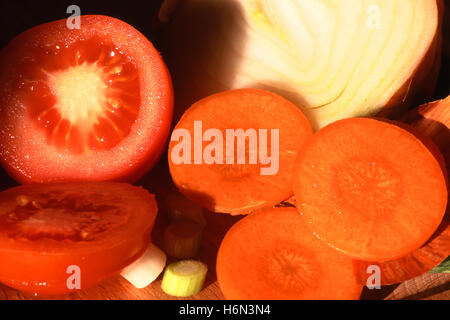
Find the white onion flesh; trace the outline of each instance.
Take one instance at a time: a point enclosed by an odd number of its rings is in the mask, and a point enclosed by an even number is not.
[[[429,89],[438,60],[440,36],[440,1],[432,0],[212,0],[188,0],[178,8],[164,35],[169,63],[173,73],[178,104],[177,108],[184,110],[197,100],[218,91],[246,87],[255,87],[268,89],[280,94],[296,103],[307,115],[316,129],[336,120],[349,117],[374,115],[381,112],[386,114],[406,108],[414,97]]]
[[[147,287],[150,284],[157,279],[164,269],[166,264],[166,254],[162,251],[156,246],[151,243],[144,254],[121,272],[121,276],[131,283],[134,286],[139,289]]]

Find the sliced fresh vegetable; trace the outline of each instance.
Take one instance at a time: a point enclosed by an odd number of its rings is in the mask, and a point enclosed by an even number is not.
[[[150,244],[144,254],[134,262],[123,270],[122,269],[121,276],[123,277],[137,288],[139,289],[147,287],[150,284],[157,279],[157,278],[163,271],[166,264],[166,254],[153,244]]]
[[[312,230],[321,238],[339,250],[357,259],[372,261],[384,261],[399,258],[421,247],[437,229],[445,214],[447,202],[446,176],[434,155],[414,134],[394,124],[367,118],[352,118],[338,121],[322,129],[306,144],[297,160],[294,176],[294,191],[298,209]]]
[[[132,182],[144,175],[157,161],[163,151],[170,130],[173,108],[173,95],[170,75],[160,55],[149,41],[133,27],[117,19],[104,16],[81,16],[81,29],[67,29],[66,19],[48,23],[29,29],[11,41],[0,53],[0,162],[13,178],[22,183],[64,181],[108,180]]]
[[[171,264],[166,268],[161,286],[164,292],[172,296],[183,297],[191,296],[200,292],[203,287],[207,272],[207,266],[202,262],[194,260],[183,260]]]
[[[447,98],[429,103],[421,106],[408,113],[403,119],[404,122],[408,123],[418,130],[418,131],[432,139],[441,152],[444,157],[446,162],[447,172],[450,167],[450,95]]]
[[[169,147],[169,165],[172,178],[178,189],[189,199],[210,211],[234,214],[246,214],[258,208],[276,205],[292,195],[292,172],[296,156],[305,142],[312,134],[312,129],[307,119],[298,108],[287,100],[268,91],[256,89],[241,89],[219,93],[198,101],[187,111],[174,129]]]
[[[202,227],[195,222],[187,220],[180,220],[170,224],[164,231],[164,245],[165,251],[169,256],[180,259],[192,258],[196,256],[200,248],[202,236]]]
[[[174,76],[176,91],[177,113],[199,99],[220,91],[245,87],[256,87],[271,90],[288,98],[304,111],[316,130],[336,120],[356,116],[367,116],[379,113],[390,115],[405,110],[415,98],[422,100],[430,95],[435,84],[440,63],[441,43],[442,0],[365,1],[343,0],[336,1],[322,0],[313,1],[297,0],[286,1],[272,0],[193,0],[181,2],[164,36],[167,58]]]
[[[33,184],[13,188],[0,193],[0,282],[9,286],[25,292],[45,295],[70,293],[80,289],[86,289],[120,273],[121,270],[141,256],[148,246],[151,232],[157,212],[155,197],[141,188],[122,183],[100,182],[81,183]]]
[[[266,209],[250,214],[238,222],[228,231],[221,244],[217,258],[217,275],[219,286],[227,299],[250,299],[254,300],[271,299],[359,299],[363,287],[357,283],[354,273],[352,259],[331,248],[314,236],[307,226],[305,222],[295,208],[284,207]]]
[[[450,255],[446,260],[436,267],[429,272],[431,273],[450,273]]]
[[[450,217],[447,209],[447,213],[437,230],[425,245],[401,258],[383,262],[367,262],[359,261],[356,266],[356,270],[360,283],[365,284],[368,278],[371,274],[367,272],[367,268],[371,265],[379,265],[381,273],[381,285],[387,285],[396,284],[414,278],[431,270],[440,264],[450,253]],[[450,97],[421,106],[410,112],[403,120],[411,125],[418,131],[434,141],[436,145],[441,151],[446,161],[447,173],[449,168],[450,151],[448,142],[450,138],[449,134],[450,130]]]
[[[450,226],[449,219],[445,219],[441,224],[433,236],[420,248],[398,259],[383,262],[373,261],[355,261],[355,269],[357,277],[360,283],[365,285],[372,272],[368,272],[369,266],[375,265],[380,268],[380,285],[388,285],[397,284],[414,278],[423,274],[433,269],[446,259],[450,252]]]
[[[164,198],[165,202],[165,207],[169,216],[170,221],[174,222],[182,220],[188,220],[196,222],[203,229],[206,225],[206,220],[204,216],[203,208],[194,203],[183,196],[176,191],[171,192]]]

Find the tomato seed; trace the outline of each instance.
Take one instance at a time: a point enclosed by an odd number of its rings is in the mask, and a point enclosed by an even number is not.
[[[24,195],[19,195],[16,199],[16,203],[20,206],[24,207],[25,206],[30,202],[30,199]]]

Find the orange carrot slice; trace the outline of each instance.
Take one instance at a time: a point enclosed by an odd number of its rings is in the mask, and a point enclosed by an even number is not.
[[[267,208],[251,214],[236,223],[226,234],[219,249],[216,266],[218,282],[224,296],[228,299],[276,300],[281,299],[358,299],[363,287],[357,283],[354,273],[352,259],[328,246],[313,235],[295,208],[283,207],[285,208]]]
[[[297,160],[294,177],[294,191],[298,209],[304,217],[311,229],[332,246],[357,259],[372,261],[384,261],[399,258],[417,249],[425,243],[437,229],[443,218],[447,203],[447,194],[446,179],[439,162],[422,142],[413,134],[393,124],[373,119],[363,118],[352,118],[338,121],[322,129],[306,144]]]
[[[446,161],[447,171],[450,166],[450,95],[447,98],[429,103],[421,106],[411,112],[404,117],[403,121],[410,124],[420,132],[433,140],[433,141],[440,150]]]
[[[384,262],[365,262],[361,261],[357,262],[356,273],[361,284],[366,284],[367,280],[370,276],[367,272],[368,265],[378,265],[381,273],[381,285],[389,285],[403,282],[430,271],[446,259],[450,254],[450,214],[448,209],[446,216],[437,230],[425,245],[411,253],[398,259]],[[450,162],[450,96],[445,99],[426,104],[417,108],[408,114],[403,120],[412,125],[415,129],[433,140],[436,145],[441,151],[446,161],[447,172],[448,171]]]
[[[261,89],[239,89],[216,94],[199,101],[186,111],[174,130],[169,147],[169,165],[173,181],[180,191],[188,198],[199,205],[212,211],[234,214],[245,214],[262,207],[272,206],[288,198],[293,194],[292,185],[292,173],[296,157],[306,140],[312,136],[312,128],[305,116],[294,104],[275,94]],[[186,138],[192,143],[182,148]],[[208,133],[220,135],[212,138]],[[240,139],[233,134],[240,135]],[[214,144],[214,152],[211,151]]]
[[[380,285],[390,285],[400,283],[411,279],[421,275],[433,269],[447,258],[450,253],[450,219],[444,219],[436,232],[425,245],[401,258],[389,261],[379,262],[355,261],[355,269],[358,280],[362,285],[366,285],[368,279],[372,273],[368,271],[368,267],[374,265],[380,267]]]

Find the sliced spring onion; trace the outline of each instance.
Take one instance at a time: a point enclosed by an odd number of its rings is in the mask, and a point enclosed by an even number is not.
[[[121,276],[123,277],[137,288],[144,288],[150,284],[161,274],[164,269],[166,262],[166,256],[164,252],[154,245],[150,244],[148,248],[142,256],[130,265],[121,272]]]
[[[200,248],[202,236],[202,229],[198,223],[187,220],[180,220],[175,222],[174,222],[167,227],[164,233],[164,248],[166,253],[170,256],[181,259],[191,258],[196,256]]]
[[[199,206],[195,204],[178,193],[170,193],[165,199],[165,204],[168,211],[170,221],[174,222],[180,220],[191,220],[197,222],[203,229],[206,225],[206,221],[204,216],[203,209]]]
[[[206,277],[207,267],[204,263],[194,260],[183,260],[171,264],[166,268],[161,285],[163,291],[168,294],[179,297],[185,297],[193,295],[201,291]]]

